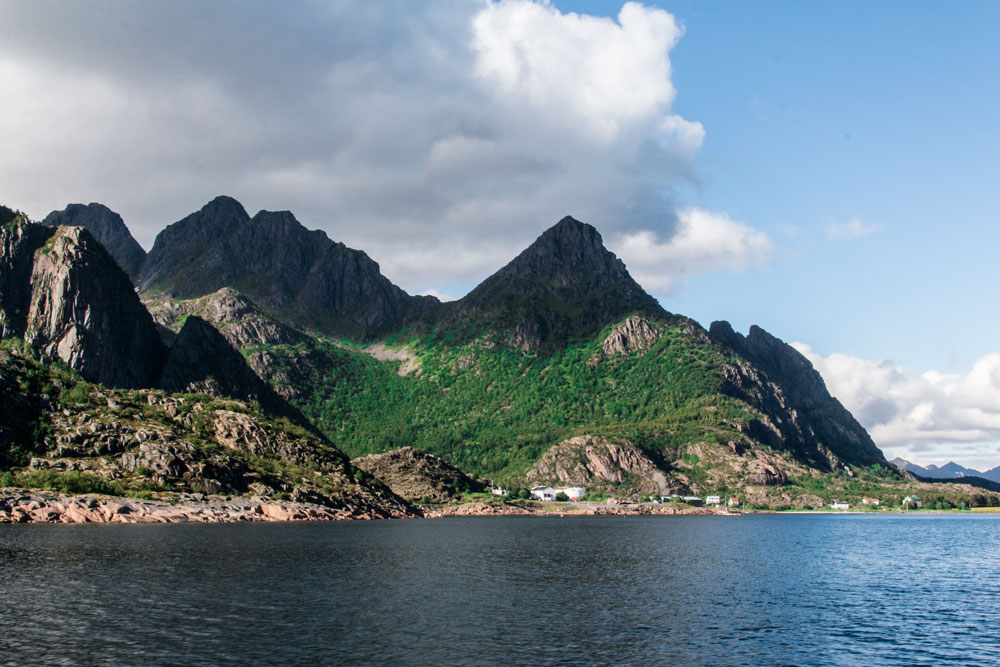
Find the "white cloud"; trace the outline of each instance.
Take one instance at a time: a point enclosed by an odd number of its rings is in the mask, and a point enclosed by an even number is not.
[[[977,360],[967,374],[943,374],[933,371],[916,375],[888,361],[870,361],[844,354],[818,355],[805,343],[792,343],[822,375],[831,393],[839,399],[869,431],[873,439],[891,459],[897,455],[916,462],[941,464],[953,459],[981,470],[1000,464],[997,446],[1000,441],[1000,354],[992,353]]]
[[[613,140],[631,123],[663,116],[675,96],[668,53],[683,33],[671,14],[632,2],[625,4],[619,13],[617,24],[606,19],[576,14],[563,14],[551,5],[527,1],[508,1],[490,5],[480,12],[473,21],[473,47],[477,53],[476,72],[496,98],[512,106],[524,105],[546,114],[559,114],[563,121],[580,122],[600,140]]]
[[[845,223],[831,222],[827,228],[827,236],[828,240],[845,240],[854,239],[869,235],[878,230],[878,226],[863,223],[859,218],[854,218]]]
[[[727,215],[698,208],[689,208],[678,212],[678,222],[675,233],[667,240],[659,240],[653,231],[643,230],[622,234],[614,245],[615,252],[622,258],[637,281],[648,289],[667,291],[675,288],[680,278],[693,273],[703,273],[724,269],[743,269],[766,261],[772,256],[773,244],[767,235],[733,220]]]
[[[210,3],[62,3],[39,0],[29,3],[0,3],[0,80],[4,80],[4,102],[0,107],[0,180],[4,202],[40,217],[73,201],[101,201],[120,213],[147,249],[158,231],[222,193],[237,197],[252,213],[260,208],[292,210],[303,224],[371,254],[395,281],[408,290],[476,282],[498,268],[567,213],[594,225],[609,239],[648,239],[668,262],[647,261],[634,267],[647,287],[669,286],[684,272],[710,270],[755,253],[767,238],[730,220],[735,236],[710,236],[711,221],[685,226],[686,217],[708,214],[677,212],[673,201],[678,187],[697,181],[695,157],[706,135],[701,123],[674,114],[670,52],[684,32],[668,12],[627,2],[615,19],[562,13],[546,2],[465,0],[308,3],[290,11],[278,3],[259,1]]]

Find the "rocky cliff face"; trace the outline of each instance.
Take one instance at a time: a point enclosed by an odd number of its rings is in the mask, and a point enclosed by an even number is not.
[[[92,203],[88,205],[78,204],[69,204],[64,210],[51,212],[41,223],[54,227],[62,226],[85,227],[96,240],[102,244],[134,283],[137,279],[147,254],[132,236],[120,215],[112,211],[102,204]]]
[[[588,339],[609,323],[635,312],[663,318],[669,315],[631,277],[620,259],[604,248],[600,234],[591,226],[567,217],[545,232],[528,248],[459,301],[444,304],[436,324],[441,329],[461,328],[498,333],[512,346],[524,350],[558,347],[568,342]]]
[[[155,385],[163,358],[163,348],[152,320],[140,302],[130,282],[104,248],[85,229],[78,227],[51,228],[22,223],[0,228],[0,261],[4,266],[0,297],[4,337],[21,337],[50,356],[61,359],[88,378],[111,386],[139,387]]]
[[[31,301],[31,278],[36,250],[42,247],[55,231],[30,223],[22,216],[15,216],[12,210],[0,206],[0,214],[10,213],[2,217],[6,220],[0,227],[0,338],[22,337],[27,326],[29,308]]]
[[[747,435],[779,449],[793,449],[799,458],[822,470],[842,469],[845,464],[860,465],[886,464],[885,458],[865,430],[841,404],[829,394],[822,378],[805,357],[793,348],[760,328],[753,325],[746,337],[734,331],[728,322],[716,322],[711,325],[710,336],[736,353],[742,359],[728,369],[723,391],[756,407],[770,417],[766,420],[747,425]]]
[[[164,229],[156,239],[140,278],[140,290],[154,296],[188,299],[209,294],[225,286],[237,289],[264,310],[301,326],[313,328],[330,334],[364,340],[379,338],[408,324],[439,303],[431,297],[411,297],[380,274],[378,265],[362,252],[334,242],[321,231],[308,231],[288,212],[261,211],[251,219],[238,201],[220,196],[197,212]]]

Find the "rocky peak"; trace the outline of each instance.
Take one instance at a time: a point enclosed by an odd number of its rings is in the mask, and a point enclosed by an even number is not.
[[[102,244],[133,282],[137,280],[146,256],[145,251],[132,236],[120,215],[100,203],[92,203],[88,205],[78,204],[70,204],[61,211],[53,211],[42,221],[44,225],[84,227]]]
[[[526,350],[550,347],[591,337],[607,324],[633,313],[662,317],[669,316],[630,276],[623,262],[605,248],[600,235],[594,227],[566,216],[541,236],[507,265],[488,278],[465,297],[446,306],[442,322],[453,325],[489,328],[505,337],[509,345]]]
[[[198,211],[167,227],[158,234],[139,277],[138,286],[140,292],[152,290],[181,298],[200,296],[224,286],[230,260],[227,255],[226,240],[249,222],[249,217],[242,205],[231,197],[219,196]]]
[[[241,205],[229,197],[218,197],[199,211],[161,231],[150,253],[139,284],[145,294],[187,299],[200,297],[225,287],[238,289],[264,311],[297,325],[344,337],[366,340],[378,338],[401,328],[438,304],[436,298],[411,297],[380,274],[379,266],[364,253],[331,241],[324,232],[306,230],[289,211],[260,211],[251,220]]]
[[[54,230],[38,225],[30,224],[23,216],[19,216],[4,206],[0,213],[4,220],[0,229],[0,337],[23,337],[26,326],[31,297],[31,275],[34,262],[34,254],[53,234]]]

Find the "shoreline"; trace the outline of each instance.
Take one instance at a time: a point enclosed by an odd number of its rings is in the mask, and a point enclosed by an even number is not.
[[[978,508],[970,510],[892,510],[870,511],[814,510],[782,510],[755,509],[732,512],[710,507],[634,504],[528,502],[515,504],[472,501],[440,506],[414,506],[414,513],[385,514],[372,509],[331,507],[307,503],[277,500],[256,496],[204,496],[200,494],[177,494],[168,498],[146,499],[90,494],[72,495],[49,491],[8,487],[0,489],[0,524],[26,523],[69,524],[102,523],[220,523],[372,520],[398,518],[434,518],[488,516],[546,516],[550,517],[591,516],[738,516],[746,514],[811,515],[974,515],[1000,514],[1000,508]]]

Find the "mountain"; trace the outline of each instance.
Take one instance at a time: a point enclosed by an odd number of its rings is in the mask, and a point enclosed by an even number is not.
[[[139,289],[148,298],[190,299],[210,294],[224,287],[237,289],[264,311],[302,327],[315,329],[328,334],[361,340],[376,339],[404,327],[438,305],[433,297],[411,297],[380,274],[379,266],[364,253],[331,240],[321,231],[308,231],[288,211],[276,212],[262,211],[250,218],[240,203],[222,195],[205,205],[202,209],[165,228],[157,237],[139,277]]]
[[[962,466],[954,462],[950,462],[940,467],[932,464],[925,467],[918,465],[897,457],[890,462],[901,470],[907,471],[924,478],[933,479],[957,479],[975,477],[995,482],[1000,482],[1000,466],[984,472]]]
[[[588,339],[608,324],[632,313],[668,318],[668,313],[631,278],[623,262],[604,248],[601,236],[594,227],[567,216],[546,231],[525,250],[460,300],[446,304],[438,312],[434,323],[439,330],[475,335],[487,332],[499,334],[506,344],[521,350],[552,349]]]
[[[569,216],[541,234],[533,244],[463,298],[447,304],[410,296],[390,283],[367,256],[302,227],[289,212],[261,212],[251,218],[235,199],[221,197],[160,232],[138,280],[143,302],[132,315],[116,312],[99,289],[106,285],[122,304],[137,305],[127,277],[84,229],[8,223],[22,236],[0,237],[6,270],[0,274],[0,324],[14,336],[28,328],[23,302],[45,291],[46,280],[33,278],[34,267],[50,264],[48,240],[73,234],[82,251],[47,272],[61,280],[84,267],[104,267],[87,276],[94,288],[77,286],[44,300],[55,321],[80,326],[97,314],[124,331],[138,321],[150,342],[143,347],[159,362],[154,387],[180,392],[211,392],[259,405],[265,415],[295,415],[324,446],[356,459],[377,455],[379,475],[433,461],[512,488],[537,483],[581,484],[608,496],[647,493],[737,493],[754,504],[770,507],[820,507],[834,494],[848,497],[906,483],[800,353],[756,325],[744,336],[722,321],[706,330],[693,320],[667,312],[631,278],[623,263],[604,247],[598,230]],[[58,302],[78,305],[77,311],[52,307]],[[57,343],[47,353],[66,359]],[[403,449],[399,462],[385,453]],[[60,246],[53,257],[70,256]],[[88,338],[83,350],[99,345]],[[295,410],[282,413],[286,400]]]
[[[150,288],[143,297],[160,323],[176,332],[191,315],[205,318],[239,349],[260,377],[302,411],[328,438],[354,458],[411,446],[437,456],[471,474],[512,482],[589,483],[596,486],[693,491],[751,484],[778,489],[814,473],[854,475],[857,470],[886,463],[860,424],[828,393],[820,376],[797,351],[755,326],[745,338],[720,322],[708,333],[694,321],[668,313],[631,278],[622,262],[605,249],[597,229],[565,217],[505,266],[463,298],[440,306],[377,344],[357,345],[303,331],[292,318],[261,306],[234,284],[194,299],[176,299]],[[248,223],[231,200],[220,200],[237,230]],[[581,468],[571,462],[586,454],[592,461]]]
[[[51,212],[41,223],[52,227],[63,226],[85,227],[99,243],[100,242],[134,283],[137,279],[147,254],[130,233],[120,215],[101,204],[92,203],[88,205],[78,204],[69,204],[64,210]]]

